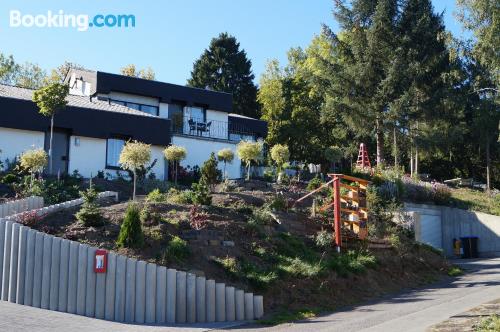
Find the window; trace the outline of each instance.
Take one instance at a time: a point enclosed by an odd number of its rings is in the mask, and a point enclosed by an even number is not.
[[[120,154],[125,144],[125,140],[124,139],[114,138],[111,138],[107,139],[107,146],[106,167],[109,168],[120,168],[119,161]]]
[[[243,141],[241,140],[250,141],[255,141],[255,139],[254,135],[250,134],[236,133],[230,133],[229,138],[230,140],[235,141]]]
[[[190,118],[199,121],[205,121],[205,111],[203,108],[199,107],[191,107],[190,110]]]
[[[115,104],[125,106],[135,110],[150,114],[156,116],[160,115],[159,114],[159,107],[155,106],[148,105],[130,102],[115,100],[110,100],[112,104]]]
[[[149,114],[157,116],[158,114],[158,107],[154,106],[146,105],[141,105],[141,109],[140,109],[142,112],[149,113]]]

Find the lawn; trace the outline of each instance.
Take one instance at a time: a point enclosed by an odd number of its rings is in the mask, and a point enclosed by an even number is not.
[[[455,207],[496,215],[500,216],[500,194],[493,195],[489,195],[483,191],[475,190],[464,188],[456,189],[451,191],[452,196],[452,200]]]

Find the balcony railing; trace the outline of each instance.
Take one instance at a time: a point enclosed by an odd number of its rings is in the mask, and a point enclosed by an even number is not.
[[[205,120],[197,118],[187,117],[181,117],[171,118],[172,126],[172,130],[174,134],[179,134],[198,137],[218,139],[237,141],[244,139],[254,139],[255,135],[244,128],[233,128],[236,126],[230,126],[228,122],[216,120]]]

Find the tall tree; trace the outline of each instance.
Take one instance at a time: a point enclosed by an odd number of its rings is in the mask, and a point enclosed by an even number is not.
[[[397,17],[397,0],[381,0],[376,2],[363,0],[357,0],[347,4],[340,0],[336,6],[335,15],[340,24],[343,31],[343,36],[336,35],[326,28],[326,32],[330,37],[332,42],[342,49],[345,60],[338,68],[340,72],[338,76],[331,79],[335,80],[332,85],[339,103],[347,112],[345,117],[352,130],[363,132],[372,127],[375,135],[377,155],[377,164],[380,165],[384,159],[384,137],[385,129],[389,116],[388,108],[394,92],[393,83],[389,76],[389,67],[393,59],[393,51],[397,44],[395,24]]]
[[[190,78],[187,83],[189,86],[231,93],[233,96],[233,112],[243,115],[253,117],[259,117],[259,106],[257,102],[257,88],[253,82],[254,76],[251,69],[251,62],[247,57],[245,50],[240,48],[240,44],[235,37],[225,33],[221,33],[218,37],[212,39],[209,46],[198,59],[194,63]]]
[[[392,107],[400,112],[399,120],[406,126],[409,133],[413,152],[410,159],[411,167],[414,173],[418,175],[419,148],[421,128],[424,122],[439,118],[445,110],[443,108],[443,101],[446,96],[447,89],[444,83],[444,75],[450,70],[448,50],[445,43],[446,34],[442,16],[434,13],[432,4],[430,0],[406,0],[403,4],[401,17],[397,24],[399,39],[399,46],[395,53],[396,58],[393,63],[398,65],[397,70],[400,78],[397,86],[399,95]]]
[[[474,34],[475,40],[474,51],[474,56],[489,73],[491,77],[494,87],[488,87],[488,89],[494,88],[498,94],[498,88],[500,84],[500,8],[497,0],[457,0],[457,4],[459,8],[459,18],[467,29],[471,30]]]
[[[465,27],[473,32],[474,36],[473,45],[470,56],[472,58],[473,74],[470,79],[474,82],[471,93],[476,95],[475,127],[480,134],[479,139],[480,143],[484,145],[486,164],[486,176],[487,188],[489,192],[491,185],[491,161],[493,153],[498,147],[500,140],[499,134],[500,124],[500,100],[499,96],[500,76],[500,7],[497,0],[458,0],[459,12],[459,17]]]
[[[49,83],[62,83],[71,69],[85,69],[84,67],[76,63],[68,62],[70,61],[65,61],[65,62],[56,68],[52,69],[50,75],[47,76],[46,81]]]
[[[155,80],[155,73],[151,67],[148,67],[144,69],[137,69],[135,65],[134,64],[130,64],[126,66],[121,68],[120,71],[122,75],[140,78],[150,80]]]

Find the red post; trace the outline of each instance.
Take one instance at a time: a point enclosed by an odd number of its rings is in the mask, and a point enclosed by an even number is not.
[[[341,244],[341,223],[340,200],[340,176],[334,176],[333,186],[334,220],[335,243],[337,248],[337,252],[340,252]]]

